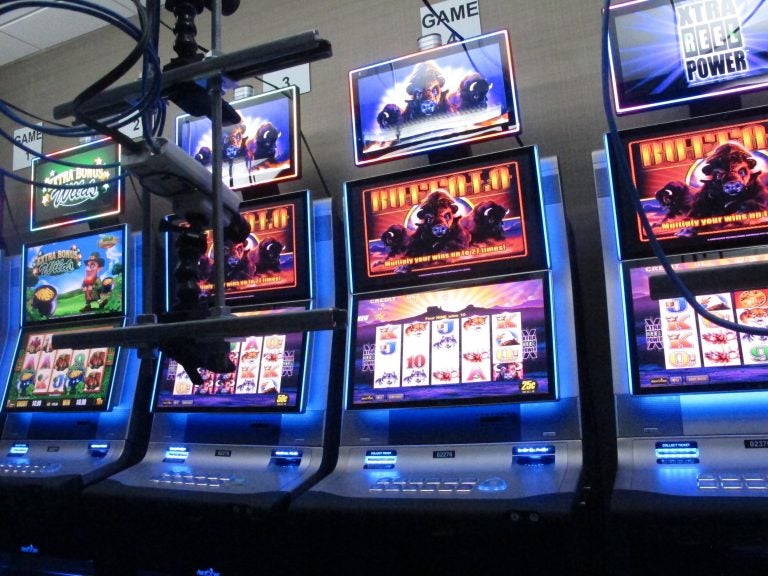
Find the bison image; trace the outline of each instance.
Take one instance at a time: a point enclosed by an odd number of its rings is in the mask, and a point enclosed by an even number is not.
[[[272,273],[280,273],[280,256],[284,247],[282,243],[270,237],[261,241],[258,247],[258,260],[255,270],[257,274]]]
[[[390,258],[404,253],[406,249],[408,238],[408,232],[404,226],[397,224],[393,224],[386,229],[381,235],[380,238],[382,242],[388,249],[387,257]]]
[[[463,220],[462,223],[471,234],[471,240],[472,244],[484,243],[491,241],[502,241],[505,237],[503,226],[503,218],[508,214],[509,210],[495,202],[491,201],[484,201],[477,205],[473,211],[471,219]]]
[[[667,210],[664,221],[678,217],[697,219],[714,218],[765,210],[768,206],[768,194],[760,178],[761,171],[754,171],[757,162],[746,148],[734,141],[719,145],[705,160],[701,170],[706,177],[702,182],[701,190],[693,194],[685,183],[676,181],[670,182],[654,194],[660,205]],[[694,236],[697,232],[692,227],[677,231],[677,236]],[[727,226],[720,223],[707,224],[706,229],[720,228]]]
[[[436,190],[428,195],[420,205],[415,217],[420,221],[410,239],[405,252],[406,256],[415,256],[430,255],[455,251],[467,248],[470,242],[470,233],[460,224],[461,216],[456,216],[459,207],[451,196],[444,190]]]
[[[663,221],[681,217],[686,217],[689,213],[693,205],[694,196],[685,183],[678,181],[671,181],[655,193],[655,197],[662,208],[666,210],[666,214]]]
[[[742,145],[732,142],[718,146],[706,159],[702,172],[710,178],[704,181],[702,189],[695,197],[688,216],[692,218],[706,218],[762,210],[768,206],[768,196],[762,183],[759,179],[760,171],[753,172],[757,162]]]

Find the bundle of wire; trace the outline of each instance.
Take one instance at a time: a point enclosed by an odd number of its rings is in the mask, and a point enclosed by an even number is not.
[[[74,124],[67,125],[40,118],[0,98],[0,112],[18,124],[49,135],[70,138],[110,137],[115,141],[129,147],[137,146],[132,139],[119,130],[140,120],[146,142],[151,142],[152,137],[162,133],[165,116],[165,106],[161,96],[162,71],[156,49],[152,39],[157,37],[157,25],[159,15],[150,21],[146,10],[139,0],[131,0],[138,14],[139,26],[113,11],[87,0],[12,0],[0,4],[0,15],[24,8],[49,8],[73,11],[103,20],[137,41],[135,47],[122,61],[105,75],[82,91],[74,100]],[[86,114],[87,104],[97,98],[104,90],[124,76],[138,61],[142,59],[142,72],[141,93],[135,102],[126,105],[125,109],[107,118],[96,119]],[[0,174],[22,183],[59,189],[75,189],[81,187],[76,185],[58,185],[35,181],[13,173],[0,166]],[[46,156],[15,140],[12,135],[0,128],[0,135],[12,144],[35,158],[46,160]],[[80,164],[57,159],[55,163],[70,167],[84,167]],[[116,168],[119,164],[103,164],[104,168]],[[42,126],[35,122],[43,121]]]

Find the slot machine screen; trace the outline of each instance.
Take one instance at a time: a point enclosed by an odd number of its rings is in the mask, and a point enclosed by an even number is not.
[[[519,133],[520,127],[508,33],[503,30],[374,64],[350,71],[349,75],[355,158],[356,165],[364,165],[460,144]]]
[[[185,368],[174,359],[164,355],[160,364],[156,385],[154,409],[158,411],[192,412],[209,411],[282,412],[297,412],[302,410],[304,383],[306,375],[308,336],[304,333],[272,334],[244,337],[230,343],[230,358],[237,368],[232,373],[216,373],[198,368],[200,382],[193,382]],[[304,310],[296,307],[250,312],[250,314],[274,314]]]
[[[118,215],[122,210],[122,185],[120,165],[121,157],[121,147],[110,139],[106,139],[49,154],[46,159],[33,158],[31,179],[42,184],[32,186],[30,201],[30,231],[37,231]]]
[[[114,380],[119,348],[106,345],[84,349],[66,348],[53,348],[51,344],[53,335],[70,331],[83,332],[89,329],[107,329],[111,327],[119,327],[121,322],[111,324],[97,323],[97,324],[24,330],[20,333],[3,408],[7,412],[48,412],[107,411]]]
[[[768,345],[766,338],[724,328],[696,314],[690,304],[681,297],[655,259],[625,264],[625,284],[632,378],[632,392],[636,394],[654,394],[721,391],[740,391],[767,387]],[[753,249],[740,249],[730,253],[716,252],[710,258],[672,257],[673,266],[703,307],[717,316],[734,323],[764,329],[768,326],[768,256]]]
[[[124,316],[126,312],[126,246],[127,230],[125,226],[117,226],[34,244],[26,244],[23,248],[23,325],[47,324],[61,321],[90,320],[107,317]]]
[[[696,0],[635,0],[630,2],[614,3],[609,10],[609,52],[615,110],[617,114],[635,113],[658,107],[686,104],[698,100],[765,89],[768,84],[768,11],[763,8],[763,0],[718,0],[707,2]]]
[[[222,160],[222,180],[231,190],[240,190],[255,186],[300,178],[299,112],[299,93],[295,85],[282,88],[229,103],[241,116],[241,123],[223,127]],[[212,172],[212,125],[209,118],[181,115],[176,118],[176,133],[177,145]]]
[[[348,368],[348,407],[354,409],[506,403],[555,399],[549,289],[546,273],[531,273],[500,282],[424,291],[406,291],[354,298],[350,331],[350,362]]]
[[[768,108],[754,108],[733,113],[716,115],[619,132],[619,138],[628,161],[629,175],[638,192],[643,209],[665,251],[671,254],[751,245],[768,242]],[[618,221],[622,258],[653,256],[648,237],[641,226],[613,154],[614,202]]]
[[[349,249],[351,284],[356,292],[361,292],[505,274],[517,271],[546,268],[547,262],[541,207],[538,161],[535,148],[527,147],[346,183],[345,189],[347,240]]]
[[[313,291],[310,258],[310,218],[311,200],[308,190],[294,193],[284,194],[241,203],[240,213],[250,225],[250,233],[243,242],[234,242],[225,239],[224,253],[225,261],[224,297],[228,304],[241,306],[280,302],[311,300]],[[198,283],[201,301],[212,301],[215,294],[215,261],[212,229],[205,232],[205,251],[198,262]],[[175,297],[176,283],[174,272],[178,264],[177,256],[173,250],[176,239],[169,237],[166,242],[169,304],[172,309]]]

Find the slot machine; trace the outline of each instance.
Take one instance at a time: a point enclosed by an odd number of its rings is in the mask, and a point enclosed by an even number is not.
[[[225,241],[225,298],[237,322],[259,321],[268,328],[252,333],[246,329],[224,340],[195,335],[197,344],[187,341],[171,349],[161,348],[153,396],[151,429],[147,453],[139,463],[90,488],[83,496],[110,540],[128,538],[137,529],[145,535],[139,556],[99,558],[111,570],[128,562],[143,570],[207,570],[213,563],[217,570],[243,562],[239,554],[259,555],[262,563],[279,552],[277,529],[258,527],[265,519],[279,517],[293,497],[317,478],[327,468],[329,414],[327,402],[332,361],[333,331],[312,321],[312,315],[335,304],[333,230],[330,200],[312,200],[308,191],[267,196],[242,203],[240,213],[251,229],[243,242]],[[183,262],[175,250],[181,235],[178,229],[167,234],[167,314],[173,316],[186,286],[177,273]],[[194,259],[197,269],[197,298],[205,309],[217,288],[210,275],[214,262],[213,234],[207,229],[204,245]],[[217,371],[198,363],[217,356],[233,364]],[[232,544],[243,533],[254,533],[253,545],[240,548]],[[298,316],[287,330],[281,322],[288,315]],[[175,550],[198,541],[181,558]],[[125,523],[115,527],[112,519],[118,513]],[[214,525],[217,537],[209,537]],[[168,531],[168,522],[178,528]]]
[[[359,531],[345,555],[350,563],[369,564],[371,549],[398,549],[397,556],[376,555],[376,562],[385,571],[411,552],[427,558],[431,566],[461,566],[460,553],[428,554],[431,520],[449,532],[454,526],[470,550],[481,539],[489,553],[482,558],[469,552],[473,566],[496,561],[494,547],[516,524],[529,535],[570,517],[579,496],[582,466],[578,386],[569,262],[556,161],[551,158],[540,161],[535,146],[446,162],[346,183],[344,201],[349,278],[349,315],[340,448],[335,470],[292,503],[291,511],[310,526],[314,520],[346,514]],[[372,528],[374,521],[393,524],[380,530]]]
[[[766,107],[742,108],[732,94],[765,87],[764,38],[768,15],[756,2],[744,2],[735,10],[708,12],[654,1],[616,6],[610,13],[616,107],[620,113],[692,101],[689,118],[655,125],[617,130],[613,140],[606,139],[606,150],[593,153],[606,279],[617,437],[617,469],[609,510],[617,562],[626,563],[627,556],[646,569],[692,569],[728,573],[738,565],[743,574],[760,565],[765,546],[761,535],[766,519],[766,468],[762,448],[766,443],[766,360],[763,349],[767,336],[761,318],[765,312],[768,217],[763,168],[766,157]],[[642,39],[631,32],[652,22],[657,33],[649,40],[659,49],[676,49],[689,30],[682,23],[732,30],[729,43],[710,56],[696,52],[694,43],[675,60],[664,83],[658,75],[640,80],[649,71],[634,67],[628,51]],[[715,61],[742,62],[749,70],[730,65],[715,69],[703,63]],[[705,114],[716,106],[723,112]]]
[[[15,311],[18,310],[16,298],[12,298],[12,286],[16,285],[18,290],[18,277],[12,279],[12,259],[6,255],[4,248],[0,252],[0,263],[2,274],[2,286],[0,286],[0,309],[4,311],[0,320],[0,333],[2,336],[0,347],[0,374],[7,374],[13,353],[14,340],[11,332],[12,328],[16,328],[17,324],[10,321],[12,314],[15,315]],[[4,426],[5,418],[5,412],[0,411],[0,427]],[[0,185],[0,192],[3,191],[1,183]]]
[[[96,331],[125,325],[133,311],[136,293],[134,274],[140,273],[131,256],[140,248],[140,236],[129,234],[126,226],[114,226],[23,245],[21,257],[7,258],[3,264],[11,283],[7,302],[13,337],[8,340],[3,373],[7,383],[2,407],[6,419],[0,439],[0,491],[3,507],[14,520],[3,525],[2,546],[8,553],[31,552],[42,555],[91,554],[88,545],[79,538],[71,523],[79,525],[81,492],[86,487],[137,460],[143,448],[141,433],[142,415],[148,408],[142,402],[139,359],[128,351],[106,343],[62,348],[52,345],[54,334]]]

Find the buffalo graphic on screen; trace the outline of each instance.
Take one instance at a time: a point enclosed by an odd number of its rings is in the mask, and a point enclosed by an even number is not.
[[[458,261],[479,256],[477,248],[504,247],[504,242],[512,240],[512,222],[504,223],[510,212],[508,208],[494,201],[487,200],[473,206],[463,198],[453,198],[446,190],[438,189],[431,193],[419,204],[410,211],[404,224],[392,224],[379,236],[380,245],[372,247],[372,252],[380,251],[385,256],[373,262],[373,266],[402,261],[398,268],[398,272],[405,272],[425,266]]]
[[[652,224],[657,227],[674,220],[682,220],[685,225],[674,233],[679,236],[692,236],[701,231],[715,230],[744,225],[747,220],[762,220],[765,216],[762,212],[768,208],[768,192],[755,155],[737,142],[729,142],[719,146],[701,162],[691,176],[698,175],[698,186],[694,188],[685,182],[671,180],[654,194],[660,208],[659,213],[662,217]]]

